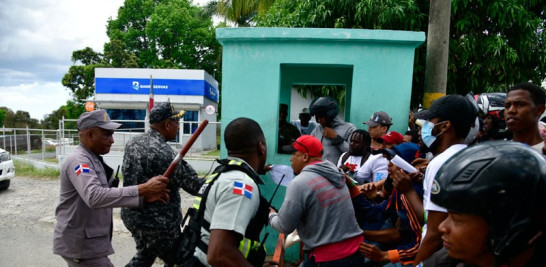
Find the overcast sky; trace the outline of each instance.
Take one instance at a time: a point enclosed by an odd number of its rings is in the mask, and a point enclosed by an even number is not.
[[[0,0],[0,106],[6,106],[15,112],[21,110],[29,112],[31,117],[39,120],[66,103],[70,96],[68,91],[61,83],[62,78],[72,64],[71,59],[72,51],[90,47],[97,51],[102,52],[104,43],[108,41],[106,34],[106,24],[109,17],[116,18],[118,9],[123,4],[124,0]],[[194,3],[201,4],[209,0],[194,0]]]

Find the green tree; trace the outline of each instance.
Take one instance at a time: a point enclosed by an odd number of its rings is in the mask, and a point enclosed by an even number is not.
[[[150,41],[151,50],[155,56],[149,64],[154,67],[165,68],[175,68],[204,69],[213,75],[217,70],[218,49],[219,45],[215,38],[215,30],[210,19],[202,19],[201,14],[201,10],[197,7],[191,6],[189,2],[184,0],[173,0],[171,1],[166,1],[155,8],[154,12],[150,17],[145,29],[146,35]]]
[[[0,107],[0,126],[3,125],[4,125],[5,118],[7,113],[8,113],[9,109],[6,107]]]
[[[74,65],[71,66],[68,71],[63,77],[62,82],[63,86],[67,87],[71,91],[73,96],[77,101],[81,102],[90,96],[94,93],[94,71],[96,67],[107,66],[104,62],[102,54],[94,51],[92,48],[86,47],[85,49],[74,51],[72,55],[72,61]]]
[[[211,15],[202,9],[191,5],[189,0],[126,0],[123,6],[119,8],[117,18],[108,20],[106,32],[110,39],[104,46],[104,54],[98,53],[89,48],[73,52],[72,60],[74,64],[64,76],[62,83],[72,91],[75,101],[79,104],[94,94],[94,70],[98,67],[149,68],[176,68],[203,69],[217,78],[221,75],[219,70],[220,58],[220,47],[215,37],[215,29],[212,24]]]
[[[543,1],[534,0],[452,0],[452,5],[447,92],[464,94],[470,91],[477,93],[488,91],[501,91],[511,84],[530,80],[539,85],[546,75],[546,33],[545,28],[546,14]],[[321,1],[305,0],[277,0],[269,10],[257,18],[257,26],[276,27],[305,27],[352,28],[427,31],[429,1],[422,0],[325,0]],[[413,84],[412,105],[420,103],[423,96],[426,44],[416,49]]]
[[[49,114],[45,119],[41,121],[42,128],[47,129],[58,129],[59,123],[59,119],[60,121],[63,117],[66,119],[77,119],[81,114],[85,112],[84,104],[78,103],[71,100],[67,100],[66,104],[60,107],[56,110]],[[70,126],[65,128],[75,128],[75,125]],[[74,124],[72,121],[71,124]]]
[[[265,13],[271,6],[276,0],[218,0],[220,1],[215,1],[211,4],[216,6],[216,14],[222,17],[226,20],[234,24],[239,27],[247,27],[253,25],[253,20],[256,15],[261,13]]]

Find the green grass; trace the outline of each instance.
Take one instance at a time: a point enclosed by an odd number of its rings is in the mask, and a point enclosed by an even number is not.
[[[40,169],[33,166],[24,161],[14,160],[15,170],[16,177],[23,177],[38,178],[42,179],[51,180],[58,179],[60,174],[59,170],[51,168]]]
[[[45,158],[44,161],[52,163],[58,163],[58,162],[57,158]]]
[[[220,155],[220,150],[214,150],[212,151],[211,151],[205,154],[202,155],[206,156],[210,156],[219,157]]]

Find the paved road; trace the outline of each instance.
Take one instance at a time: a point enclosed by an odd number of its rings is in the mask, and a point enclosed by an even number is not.
[[[55,220],[54,213],[59,197],[59,180],[40,180],[21,177],[17,177],[11,180],[11,184],[8,190],[0,191],[0,266],[52,267],[67,266],[62,258],[52,253],[52,239]],[[119,208],[114,210],[114,227],[113,246],[116,253],[109,257],[115,266],[123,266],[131,259],[135,252],[135,242],[119,218]],[[182,190],[183,208],[191,205],[193,198]],[[163,266],[158,259],[153,267]]]

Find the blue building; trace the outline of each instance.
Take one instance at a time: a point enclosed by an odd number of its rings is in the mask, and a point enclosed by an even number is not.
[[[206,119],[212,122],[216,122],[219,98],[218,82],[209,74],[203,70],[173,69],[141,69],[119,68],[95,68],[95,103],[97,108],[106,110],[112,120],[135,120],[131,122],[123,122],[123,128],[134,129],[130,131],[143,131],[147,126],[145,122],[148,116],[148,106],[150,95],[150,90],[153,84],[154,103],[171,102],[176,110],[186,110],[177,141],[187,140],[186,136],[190,136],[197,127],[199,121]],[[215,140],[198,140],[193,147],[197,149],[207,150],[216,148]],[[206,131],[214,131],[214,133],[208,133],[216,136],[214,127],[207,127]]]

